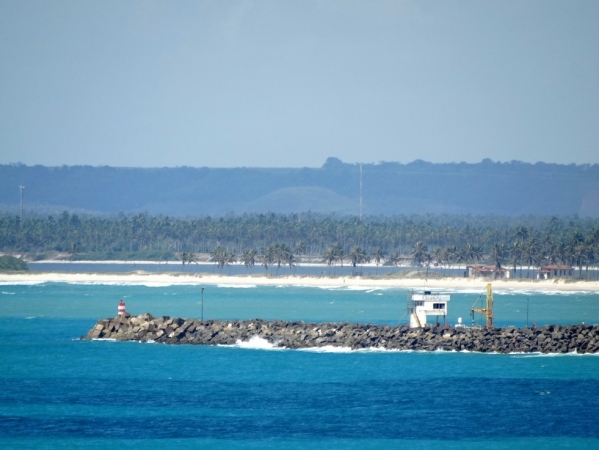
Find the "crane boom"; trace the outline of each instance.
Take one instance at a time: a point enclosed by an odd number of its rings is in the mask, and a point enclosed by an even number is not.
[[[492,285],[489,283],[486,288],[486,303],[485,308],[474,308],[474,307],[478,301],[478,299],[475,303],[471,309],[472,316],[475,313],[479,313],[485,315],[486,319],[486,328],[493,328],[494,324],[493,323],[493,307],[494,305],[492,289]]]

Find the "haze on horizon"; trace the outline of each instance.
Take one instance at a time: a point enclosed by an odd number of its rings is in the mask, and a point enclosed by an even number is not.
[[[211,167],[320,167],[330,155],[349,163],[386,161],[477,162],[483,160],[599,164],[599,1],[504,1],[500,2],[383,0],[363,1],[145,1],[3,0],[0,5],[0,164],[95,165],[146,167],[204,166]]]

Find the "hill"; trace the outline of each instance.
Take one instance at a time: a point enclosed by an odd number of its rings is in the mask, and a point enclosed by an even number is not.
[[[78,166],[46,167],[17,164],[0,166],[0,209],[14,213],[19,209],[19,185],[25,185],[24,203],[26,211],[55,213],[63,210],[111,214],[144,212],[182,217],[233,213],[262,212],[282,213],[307,211],[345,215],[359,215],[360,193],[359,187],[360,165],[344,163],[336,158],[329,158],[321,168],[189,168],[129,168]],[[540,163],[532,164],[514,161],[503,163],[486,160],[476,164],[460,163],[436,164],[418,160],[407,164],[385,162],[363,165],[363,214],[368,215],[420,214],[439,213],[487,215],[491,214],[517,216],[526,214],[599,216],[599,165],[564,165]]]

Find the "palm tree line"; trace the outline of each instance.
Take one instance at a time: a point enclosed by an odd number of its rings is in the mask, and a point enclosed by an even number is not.
[[[267,269],[271,266],[292,268],[300,257],[320,258],[329,265],[350,264],[353,268],[372,261],[377,264],[396,265],[408,261],[419,267],[447,268],[451,265],[485,262],[501,267],[509,267],[523,276],[528,276],[534,268],[548,264],[564,264],[576,267],[579,274],[596,264],[599,238],[599,220],[588,218],[566,218],[535,216],[518,217],[439,215],[355,218],[310,214],[263,214],[185,219],[143,214],[117,217],[81,216],[64,212],[58,216],[20,218],[13,216],[0,216],[0,251],[39,254],[51,251],[70,252],[72,258],[107,257],[127,254],[134,258],[182,260],[188,264],[196,261],[198,254],[207,253],[221,269],[230,264],[240,262],[250,268],[259,263]]]

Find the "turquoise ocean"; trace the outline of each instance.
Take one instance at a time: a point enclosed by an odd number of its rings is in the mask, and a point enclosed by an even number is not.
[[[118,299],[123,298],[131,315],[149,312],[156,316],[200,318],[202,299],[199,286],[155,284],[75,284],[63,283],[0,284],[0,449],[136,448],[293,449],[297,448],[350,449],[406,448],[489,449],[599,448],[599,355],[488,354],[436,352],[355,351],[326,348],[313,351],[274,349],[259,341],[227,347],[177,346],[128,342],[78,340],[101,318],[116,316]],[[406,289],[231,286],[206,285],[203,297],[205,319],[269,319],[397,324],[406,322]],[[599,294],[584,292],[561,293],[496,290],[495,295],[497,326],[524,326],[528,325],[599,323]],[[470,326],[469,309],[483,291],[445,290],[451,295],[448,322],[455,325],[459,316]]]

